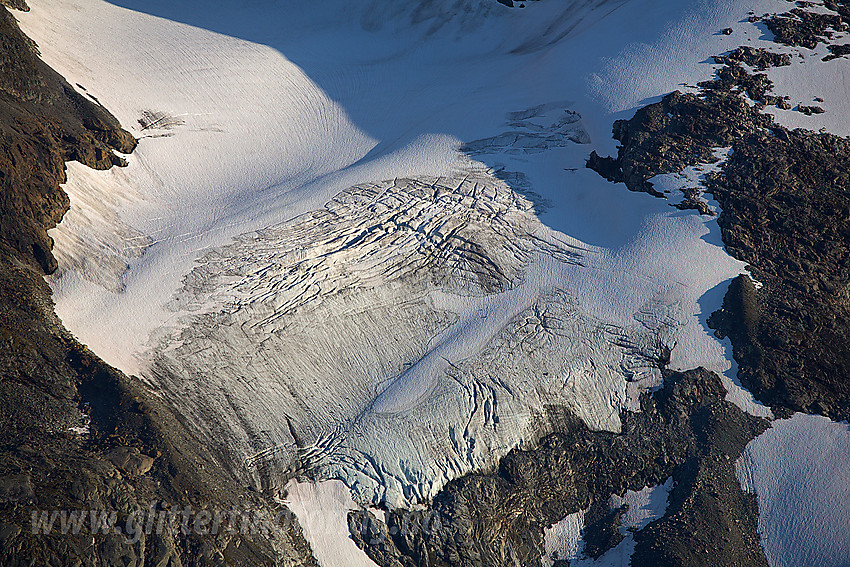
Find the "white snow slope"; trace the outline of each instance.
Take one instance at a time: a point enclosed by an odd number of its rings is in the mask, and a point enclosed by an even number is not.
[[[759,510],[759,531],[768,561],[772,567],[844,567],[850,560],[850,477],[850,429],[846,423],[835,423],[824,417],[796,414],[793,418],[775,421],[772,428],[751,442],[736,464],[736,470],[743,487],[757,495]]]
[[[299,1],[31,0],[32,12],[17,15],[25,32],[39,43],[44,59],[83,92],[107,106],[141,141],[127,168],[97,172],[69,163],[71,210],[52,233],[61,270],[50,279],[61,321],[105,360],[141,379],[188,418],[244,482],[274,489],[309,465],[321,478],[342,480],[360,504],[410,505],[430,497],[453,477],[493,464],[511,448],[533,442],[546,431],[545,404],[569,405],[591,428],[618,431],[620,409],[635,408],[636,394],[660,383],[655,361],[669,347],[675,368],[702,366],[724,374],[731,399],[752,413],[770,414],[735,384],[729,346],[710,336],[703,324],[743,266],[723,251],[716,222],[607,182],[583,167],[590,150],[612,154],[611,122],[670,91],[711,77],[710,57],[742,44],[769,45],[745,15],[787,9],[782,0],[590,0],[533,2],[520,11],[482,0],[327,0],[318,5]],[[692,171],[655,180],[673,193],[699,176]],[[733,36],[716,33],[733,26]]]

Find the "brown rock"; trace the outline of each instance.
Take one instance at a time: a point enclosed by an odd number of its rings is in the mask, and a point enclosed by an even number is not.
[[[0,504],[14,502],[30,502],[34,500],[35,496],[31,482],[30,476],[23,474],[0,477]]]
[[[118,447],[106,453],[105,458],[117,467],[129,475],[136,476],[146,474],[152,467],[155,460],[154,458],[140,452],[138,448],[134,447]]]
[[[4,522],[0,522],[0,545],[6,545],[10,541],[16,537],[21,533],[21,529],[18,525]]]

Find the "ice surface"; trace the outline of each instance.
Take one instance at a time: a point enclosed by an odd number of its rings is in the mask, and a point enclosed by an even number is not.
[[[510,12],[500,6],[479,9],[470,1],[456,18],[457,7],[434,2],[418,11],[401,2],[373,2],[362,7],[338,1],[335,9],[317,11],[298,3],[257,2],[238,7],[129,1],[67,0],[21,15],[23,28],[41,44],[46,61],[109,107],[125,124],[144,137],[127,171],[99,173],[101,195],[133,195],[133,202],[99,199],[78,222],[71,214],[58,234],[85,234],[86,246],[62,245],[65,261],[54,284],[58,313],[69,328],[108,361],[130,372],[140,372],[137,359],[153,332],[174,316],[163,307],[203,249],[317,208],[347,186],[414,174],[446,175],[458,168],[456,148],[460,142],[494,138],[518,121],[542,125],[524,109],[559,110],[556,101],[576,100],[566,116],[583,116],[580,142],[586,135],[597,149],[610,148],[611,111],[628,110],[677,86],[673,79],[692,83],[711,74],[703,54],[723,51],[724,36],[707,35],[702,30],[725,27],[744,15],[750,4],[705,2],[690,8],[674,2],[613,2],[545,3]],[[608,245],[621,256],[649,235],[641,233],[664,206],[628,195],[581,169],[589,147],[565,148],[559,145],[537,156],[480,156],[524,173],[537,193],[552,205],[542,218],[550,227],[593,244]],[[113,227],[115,217],[127,231],[125,255],[112,254],[109,269],[90,268],[92,249],[115,249],[116,230],[90,231],[91,226]],[[712,275],[716,286],[736,272],[721,267]],[[129,253],[148,241],[153,243],[139,259]],[[120,278],[114,274],[125,264],[131,266]],[[93,182],[76,179],[72,170],[71,185]],[[658,260],[681,257],[673,251]]]
[[[723,251],[716,220],[607,182],[583,166],[590,151],[612,154],[611,123],[668,92],[710,78],[715,66],[709,57],[741,45],[768,46],[761,27],[745,22],[747,13],[787,10],[784,0],[679,2],[639,0],[530,3],[525,10],[510,10],[495,2],[434,0],[412,4],[403,0],[327,1],[319,11],[312,3],[263,0],[239,3],[76,0],[31,0],[32,12],[17,15],[48,63],[115,114],[141,141],[127,168],[96,172],[69,165],[70,213],[54,232],[60,270],[51,280],[59,316],[68,328],[111,364],[140,376],[153,391],[173,403],[237,474],[260,487],[278,487],[307,466],[322,478],[343,480],[360,502],[406,505],[434,494],[441,485],[545,434],[544,404],[567,404],[592,428],[618,430],[620,409],[635,408],[636,395],[659,381],[655,360],[666,345],[674,368],[705,367],[724,374],[731,399],[753,413],[768,413],[735,384],[729,346],[708,333],[704,321],[721,303],[728,281],[744,269]],[[800,79],[809,67],[770,70],[778,92],[829,78],[819,65],[810,81]],[[661,180],[674,192],[699,176],[695,170]],[[841,96],[827,97],[828,116],[840,114]],[[844,59],[827,69],[845,69]]]
[[[770,567],[844,567],[850,557],[850,490],[850,429],[846,423],[836,423],[825,417],[797,414],[793,418],[774,421],[773,427],[749,443],[744,453],[736,463],[737,475],[743,487],[757,495],[759,508],[759,532]]]
[[[623,269],[600,249],[584,246],[543,226],[535,216],[530,203],[485,169],[454,177],[403,179],[357,186],[340,193],[323,209],[241,238],[234,244],[205,253],[169,306],[177,315],[173,327],[163,328],[147,356],[145,379],[167,399],[180,400],[181,411],[215,442],[228,434],[227,446],[251,467],[250,478],[259,485],[272,485],[307,465],[330,477],[345,479],[363,501],[400,505],[431,497],[448,479],[491,464],[513,447],[536,439],[546,404],[569,405],[591,428],[619,431],[619,411],[637,408],[637,393],[660,383],[658,364],[664,346],[672,347],[682,325],[680,284]],[[599,296],[599,290],[624,288],[631,292],[611,299],[632,316],[619,320],[614,309],[582,309],[582,300]]]

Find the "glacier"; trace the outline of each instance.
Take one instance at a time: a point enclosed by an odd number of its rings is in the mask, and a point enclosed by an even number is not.
[[[606,0],[530,3],[522,12],[472,0],[330,2],[320,11],[307,3],[264,0],[223,4],[87,0],[31,0],[32,12],[19,15],[23,30],[38,42],[46,62],[108,108],[141,141],[127,168],[97,172],[69,163],[67,185],[72,208],[52,234],[60,267],[51,280],[58,315],[69,330],[108,362],[139,377],[151,392],[174,406],[224,464],[248,485],[283,493],[306,474],[324,488],[300,488],[307,508],[327,490],[339,501],[340,480],[357,505],[412,506],[433,496],[445,483],[471,471],[489,469],[512,448],[532,445],[547,432],[546,406],[566,405],[592,429],[619,431],[619,411],[636,408],[637,395],[659,385],[661,361],[676,369],[704,366],[723,375],[730,399],[753,414],[770,415],[737,385],[730,347],[707,332],[704,319],[719,307],[727,282],[746,268],[725,253],[715,221],[611,185],[583,167],[590,150],[612,154],[611,123],[662,95],[709,78],[715,66],[708,58],[742,42],[768,46],[757,26],[743,23],[747,13],[785,9],[779,0],[692,3]],[[781,92],[800,92],[798,66],[769,71]],[[653,181],[673,192],[699,182],[695,170]],[[324,565],[345,564],[345,556],[329,551]],[[735,36],[704,32],[735,26]],[[850,118],[831,127],[850,133]],[[777,121],[803,120],[780,111]]]

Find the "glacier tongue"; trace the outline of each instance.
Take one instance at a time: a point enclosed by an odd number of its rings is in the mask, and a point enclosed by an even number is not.
[[[144,358],[143,378],[196,424],[212,445],[227,447],[222,456],[243,478],[266,488],[282,486],[290,477],[309,468],[317,477],[343,479],[363,502],[408,505],[432,496],[446,482],[469,471],[490,466],[511,449],[546,433],[546,405],[567,405],[592,428],[619,431],[619,411],[634,407],[637,392],[660,382],[658,364],[672,346],[680,323],[676,305],[660,302],[637,304],[632,325],[615,324],[584,313],[571,288],[599,286],[605,256],[598,250],[580,246],[540,224],[531,203],[485,169],[472,167],[452,177],[397,179],[351,187],[321,209],[238,239],[231,245],[206,252],[171,302],[175,324],[160,331]]]

